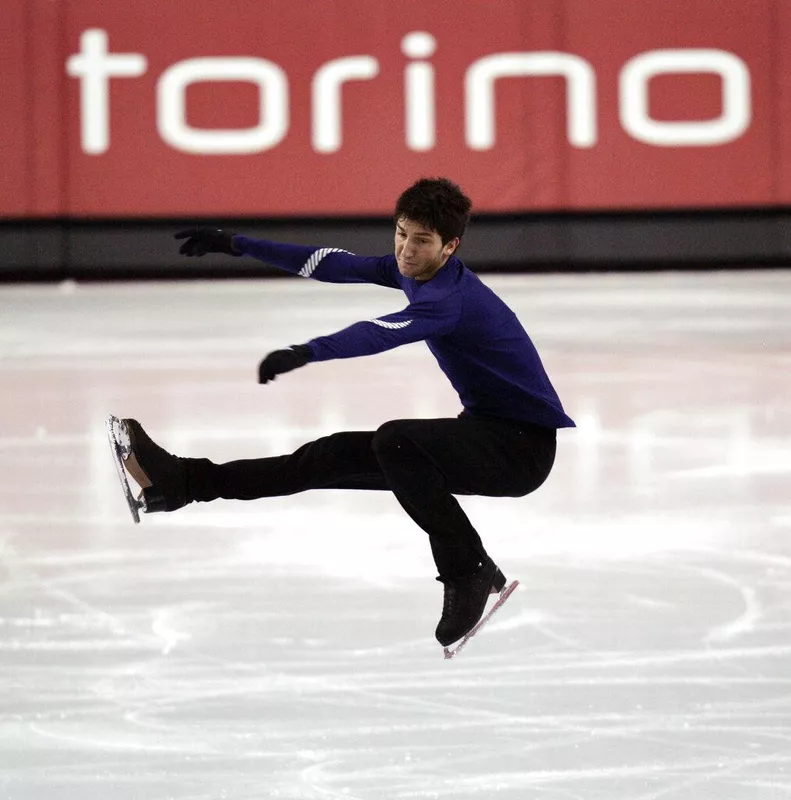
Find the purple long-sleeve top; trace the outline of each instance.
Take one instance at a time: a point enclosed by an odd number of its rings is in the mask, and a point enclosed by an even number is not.
[[[550,428],[574,427],[574,422],[565,412],[534,345],[513,311],[454,255],[431,279],[423,282],[400,275],[394,254],[378,257],[361,257],[343,250],[280,243],[237,235],[233,240],[235,249],[285,271],[329,283],[370,283],[403,291],[410,303],[402,311],[355,323],[340,331],[308,341],[312,362],[371,355],[413,342],[424,341],[459,396],[463,409],[461,416],[477,416],[531,423]]]

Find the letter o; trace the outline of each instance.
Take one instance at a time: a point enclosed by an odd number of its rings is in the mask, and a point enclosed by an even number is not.
[[[713,146],[733,141],[744,133],[751,121],[751,94],[749,69],[743,60],[729,52],[713,49],[669,49],[649,51],[633,58],[624,65],[620,75],[620,119],[623,127],[634,139],[657,146]],[[701,121],[658,121],[650,118],[648,81],[660,74],[714,73],[720,76],[722,83],[722,112],[718,118]]]
[[[265,59],[242,57],[206,57],[177,62],[162,73],[157,86],[157,128],[164,141],[174,148],[188,153],[211,154],[248,154],[270,149],[282,141],[288,129],[289,121],[288,94],[288,80],[286,74],[279,66]],[[189,126],[186,120],[186,89],[190,84],[211,81],[235,81],[255,83],[259,89],[259,122],[255,127],[240,129],[200,129]]]

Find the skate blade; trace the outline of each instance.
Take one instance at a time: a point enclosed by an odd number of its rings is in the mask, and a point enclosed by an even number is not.
[[[146,506],[143,500],[134,496],[132,492],[124,465],[125,460],[131,456],[131,444],[126,425],[117,417],[110,415],[105,422],[108,440],[123,493],[133,519],[137,525],[140,521],[140,511],[146,511]]]
[[[519,585],[519,581],[516,580],[505,586],[499,594],[498,598],[492,607],[470,631],[456,643],[444,648],[444,658],[447,660],[456,657],[465,646],[486,624],[491,618],[502,606]]]

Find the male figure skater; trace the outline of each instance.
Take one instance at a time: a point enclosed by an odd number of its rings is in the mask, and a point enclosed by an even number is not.
[[[176,233],[184,256],[201,256],[208,252],[251,256],[286,271],[325,282],[366,282],[403,291],[409,302],[402,311],[355,323],[341,331],[269,353],[259,365],[259,382],[265,384],[283,374],[314,362],[371,355],[423,339],[459,396],[463,409],[457,418],[389,420],[376,431],[339,432],[308,443],[288,455],[215,464],[206,459],[178,458],[156,445],[136,420],[124,420],[132,450],[124,465],[143,490],[146,511],[173,511],[193,501],[205,502],[218,498],[246,500],[293,494],[312,489],[390,490],[410,517],[426,532],[444,592],[443,610],[435,636],[444,647],[464,637],[482,617],[489,594],[502,590],[505,577],[487,553],[479,535],[453,495],[523,496],[537,489],[547,478],[556,456],[556,429],[575,425],[566,415],[531,340],[511,309],[455,256],[470,217],[471,203],[456,184],[442,178],[420,180],[404,191],[395,204],[395,252],[381,257],[359,257],[341,249],[300,246],[254,239],[207,227]]]

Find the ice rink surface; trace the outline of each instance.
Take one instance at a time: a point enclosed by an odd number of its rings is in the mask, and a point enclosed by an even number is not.
[[[791,271],[482,277],[519,313],[578,429],[561,432],[555,472],[536,494],[520,499],[461,499],[494,559],[523,584],[487,629],[455,661],[445,661],[433,636],[442,597],[425,538],[388,494],[334,491],[246,503],[221,501],[132,522],[118,486],[104,431],[105,416],[137,417],[156,440],[176,454],[226,460],[287,452],[309,439],[341,429],[369,429],[395,417],[455,416],[459,402],[422,343],[365,359],[311,365],[264,387],[255,384],[256,365],[264,353],[405,306],[404,295],[377,287],[327,285],[304,280],[0,286],[0,798],[12,800],[165,800],[489,798],[505,800],[775,800],[791,794]]]

